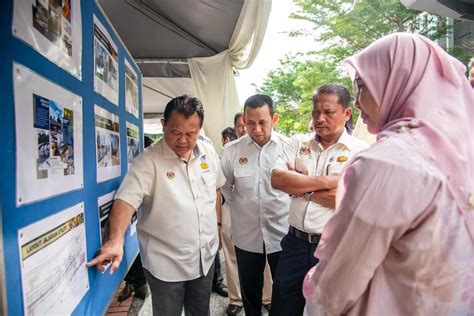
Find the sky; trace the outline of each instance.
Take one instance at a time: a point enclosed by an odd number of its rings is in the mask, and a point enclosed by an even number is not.
[[[240,104],[243,105],[246,99],[250,96],[256,93],[255,89],[252,85],[254,82],[258,87],[262,84],[267,74],[270,70],[275,69],[279,66],[279,60],[283,58],[286,54],[299,52],[303,52],[315,49],[313,39],[291,38],[285,33],[292,30],[304,29],[308,30],[311,29],[311,23],[303,21],[294,20],[289,18],[290,13],[298,11],[298,7],[290,0],[272,0],[272,7],[268,24],[264,39],[258,55],[251,67],[244,70],[239,70],[239,76],[236,77],[236,81]]]

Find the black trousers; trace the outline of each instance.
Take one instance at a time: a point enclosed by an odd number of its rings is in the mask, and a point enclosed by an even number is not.
[[[125,278],[125,281],[130,284],[137,288],[146,284],[146,280],[143,268],[142,267],[141,258],[139,253],[127,274]]]
[[[280,252],[271,253],[271,254],[249,252],[236,247],[235,247],[238,270],[242,299],[246,316],[261,316],[262,300],[262,292],[264,281],[264,271],[267,259],[269,264],[272,276],[273,277],[276,273]]]
[[[216,254],[216,256],[214,262],[214,269],[212,285],[214,287],[216,287],[218,284],[223,282],[223,277],[221,267],[221,263],[220,261],[219,250]]]
[[[210,302],[212,281],[214,265],[212,265],[206,276],[202,276],[193,280],[177,282],[168,282],[157,279],[151,273],[144,269],[145,273],[151,292],[153,312],[153,316],[181,316],[183,308],[185,316],[206,316],[210,315]]]
[[[305,299],[302,292],[302,286],[306,273],[319,261],[314,257],[314,253],[317,247],[317,243],[310,243],[305,240],[299,239],[289,232],[281,241],[282,250],[277,269],[276,274],[273,280],[272,297],[272,308],[270,312],[270,316],[298,316],[303,315],[305,303]]]

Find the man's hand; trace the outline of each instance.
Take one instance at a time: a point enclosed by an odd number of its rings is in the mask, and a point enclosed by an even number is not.
[[[320,205],[328,208],[335,209],[335,201],[336,193],[337,189],[333,189],[329,190],[314,191],[311,196],[311,201]]]
[[[111,262],[110,274],[112,274],[119,268],[121,261],[123,257],[123,239],[121,240],[109,240],[103,245],[99,251],[97,256],[92,260],[86,264],[88,267],[97,266],[97,268],[102,274],[105,270],[105,267]]]

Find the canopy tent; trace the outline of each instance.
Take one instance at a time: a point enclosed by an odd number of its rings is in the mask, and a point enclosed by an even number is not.
[[[218,148],[220,144],[220,131],[226,127],[231,126],[234,113],[240,109],[234,76],[234,69],[244,69],[250,67],[257,55],[264,37],[271,7],[271,0],[138,0],[98,0],[100,5],[142,71],[143,77],[143,113],[162,113],[166,104],[170,98],[186,93],[197,96],[203,103],[205,110],[204,131],[213,141]]]

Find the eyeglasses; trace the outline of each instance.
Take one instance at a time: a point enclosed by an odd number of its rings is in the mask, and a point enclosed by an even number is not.
[[[354,90],[354,98],[357,103],[357,101],[361,93],[361,91],[364,86],[364,84],[362,83],[360,83],[356,80],[360,80],[360,77],[356,77],[354,80],[353,84]]]

